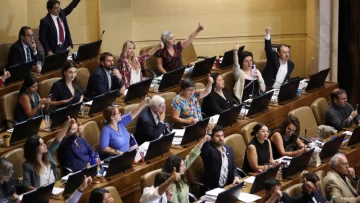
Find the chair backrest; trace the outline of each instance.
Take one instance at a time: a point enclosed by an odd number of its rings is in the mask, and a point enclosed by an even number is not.
[[[248,144],[252,139],[251,133],[253,128],[258,122],[253,122],[246,124],[241,130],[241,132],[240,132],[243,137],[246,144],[247,146]]]
[[[264,60],[257,60],[255,61],[256,67],[261,73],[264,71],[266,64],[267,60],[266,59]]]
[[[192,43],[189,44],[189,45],[182,50],[182,61],[183,65],[187,65],[191,63],[192,62],[198,61],[197,60],[197,55],[194,47]]]
[[[56,78],[47,79],[38,83],[38,94],[39,94],[41,98],[47,98],[54,83],[62,78],[58,77],[54,77]]]
[[[200,83],[195,83],[195,87],[197,90],[204,89],[205,89],[205,85],[204,84],[199,82]],[[201,107],[202,106],[203,98],[199,99],[199,103]]]
[[[15,109],[18,102],[19,92],[20,91],[16,91],[4,95],[1,97],[0,98],[0,106],[1,116],[3,118],[1,119],[14,121],[15,119]],[[6,124],[7,128],[12,128],[13,126],[13,124],[9,123]]]
[[[0,44],[0,62],[5,62],[2,64],[0,64],[0,68],[1,67],[3,68],[7,66],[8,56],[8,54],[13,43],[7,42],[8,43],[4,43]]]
[[[100,132],[97,123],[94,121],[88,121],[90,122],[86,122],[83,126],[84,126],[84,130],[82,134],[82,136],[90,146],[91,146],[96,150],[98,150],[100,141]]]
[[[302,194],[302,184],[304,183],[300,183],[293,185],[283,191],[289,195],[289,196],[294,197],[300,194],[301,192]]]
[[[236,81],[235,81],[232,71],[228,71],[230,72],[223,73],[222,76],[224,80],[224,85],[227,91],[231,94],[233,94],[233,89]]]
[[[166,106],[166,112],[165,121],[169,123],[173,122],[172,121],[172,105],[173,99],[178,95],[174,92],[166,92],[161,94],[158,96],[162,96],[165,100]]]
[[[190,183],[197,182],[202,182],[203,174],[205,169],[204,168],[203,160],[202,160],[201,156],[198,156],[188,169],[186,172],[186,174],[187,178]]]
[[[126,129],[127,129],[129,133],[134,134],[136,130],[136,125],[138,117],[138,116],[131,121],[131,122],[126,125]],[[123,108],[122,113],[122,115],[124,115],[128,113],[135,108],[138,104],[130,104],[132,105],[127,105]]]
[[[57,168],[57,172],[56,170],[58,177],[63,177],[65,174],[60,163],[58,156],[58,150],[55,150],[52,154],[53,157],[58,167]],[[53,142],[55,138],[51,138],[53,139],[48,140],[46,144],[47,144],[48,147],[52,142]]]
[[[328,107],[328,103],[326,99],[322,97],[317,99],[311,104],[311,108],[315,117],[316,121],[318,125],[321,125],[325,123],[325,114]]]
[[[153,55],[152,57],[144,61],[143,61],[141,65],[143,69],[154,71],[157,75],[160,75],[160,72],[158,71],[157,64],[157,58]],[[153,45],[146,47],[142,48],[139,53],[141,55],[146,52],[153,48],[154,47],[158,45],[156,44],[154,45]]]
[[[323,170],[319,170],[314,173],[319,177],[320,181],[320,189],[323,196],[326,197],[326,193],[324,188],[323,181],[326,174],[325,173]]]
[[[154,184],[155,176],[159,173],[160,173],[162,169],[160,168],[161,169],[157,169],[146,173],[142,176],[140,182],[141,192],[142,194],[145,187],[150,187]]]
[[[39,39],[39,28],[33,28],[34,40],[36,44],[37,50],[41,60],[44,60],[45,58],[45,52],[43,47]]]
[[[25,161],[24,155],[24,151],[23,148],[16,148],[1,156],[6,159],[13,164],[13,169],[14,173],[13,174],[14,178],[18,179],[19,178],[23,176],[23,172],[22,165]]]
[[[89,79],[90,74],[89,70],[87,68],[81,67],[83,68],[78,68],[77,71],[77,77],[83,90],[85,90],[87,87],[88,81],[88,77]]]
[[[114,200],[115,203],[123,203],[123,201],[122,201],[120,196],[118,192],[114,186],[109,186],[104,188],[107,190],[108,190],[111,196]]]
[[[247,146],[243,137],[241,134],[233,134],[229,136],[228,136],[224,139],[224,143],[232,148],[234,155],[234,160],[236,167],[242,168],[244,160],[246,147]]]
[[[305,128],[307,131],[307,135],[306,135],[308,138],[317,136],[318,128],[314,115],[310,107],[306,106],[304,106],[290,111],[288,115],[291,116],[295,116],[299,119],[300,123],[300,135],[303,136],[305,135]]]

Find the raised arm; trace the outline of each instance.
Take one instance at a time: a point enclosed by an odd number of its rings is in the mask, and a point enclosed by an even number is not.
[[[151,98],[147,97],[145,99],[132,110],[130,112],[131,118],[134,119],[141,111],[144,107],[146,107],[150,99]]]
[[[74,8],[77,8],[75,7],[79,4],[80,0],[72,0],[72,2],[65,8],[63,10],[66,16],[70,14]]]
[[[68,132],[69,127],[73,125],[74,123],[75,125],[75,121],[72,117],[71,119],[68,115],[68,119],[67,121],[63,127],[57,134],[55,138],[59,143],[61,142],[63,138],[66,134],[67,130]]]
[[[186,168],[187,170],[200,154],[201,153],[201,149],[205,142],[207,142],[211,140],[211,137],[209,135],[205,135],[199,142],[192,150],[186,158],[184,162]]]
[[[236,43],[233,55],[233,74],[236,82],[240,77],[240,68],[238,56],[239,45],[240,44]]]
[[[189,45],[196,37],[200,31],[204,30],[204,28],[199,22],[199,25],[197,29],[192,33],[191,33],[189,37],[181,43],[181,45],[183,49]]]
[[[200,99],[205,97],[206,96],[210,93],[212,89],[212,85],[214,82],[213,78],[209,75],[211,74],[208,74],[208,82],[205,89],[203,89],[199,91],[200,95]]]

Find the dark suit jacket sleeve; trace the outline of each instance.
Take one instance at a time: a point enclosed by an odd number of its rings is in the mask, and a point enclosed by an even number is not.
[[[15,42],[10,48],[8,56],[8,62],[7,67],[13,66],[21,63],[25,61],[22,56],[22,52],[21,54],[19,47],[15,45],[17,44]]]
[[[138,119],[137,124],[137,129],[136,131],[137,137],[142,137],[143,139],[139,138],[141,139],[138,141],[153,140],[154,140],[160,137],[159,136],[163,133],[166,128],[166,126],[164,123],[160,122],[156,125],[154,125],[153,118],[150,117],[152,116],[151,112],[149,112],[148,108],[145,108],[142,113]]]
[[[70,14],[74,8],[77,8],[75,7],[79,4],[80,0],[72,0],[72,1],[67,7],[63,9],[63,11],[66,16]]]
[[[210,143],[210,141],[206,142],[205,142],[202,147],[201,150],[201,154],[200,154],[203,160],[204,160],[209,157],[210,151],[210,146],[211,148]]]
[[[49,28],[50,26],[48,21],[45,16],[45,18],[44,18],[40,20],[39,33],[39,40],[41,43],[44,49],[45,54],[46,56],[48,52],[51,51],[50,46],[47,40],[47,33],[50,32]]]
[[[94,76],[92,81],[88,81],[94,84],[91,86],[93,87],[92,92],[96,93],[94,94],[96,95],[92,95],[95,96],[106,93],[107,91],[107,85],[108,87],[107,81],[105,81],[101,75],[102,74],[96,73]]]
[[[302,193],[297,196],[293,197],[291,197],[285,193],[283,193],[283,196],[282,200],[283,198],[289,201],[285,201],[283,202],[299,203],[309,202],[312,198],[312,195],[307,193]]]

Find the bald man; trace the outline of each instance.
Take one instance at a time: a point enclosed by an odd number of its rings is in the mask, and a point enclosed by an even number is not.
[[[331,102],[328,106],[325,116],[325,125],[328,125],[333,127],[337,130],[341,130],[344,128],[351,127],[353,123],[354,124],[359,125],[360,123],[360,118],[358,115],[357,109],[353,110],[355,109],[347,102],[347,95],[345,90],[337,88],[331,93]]]

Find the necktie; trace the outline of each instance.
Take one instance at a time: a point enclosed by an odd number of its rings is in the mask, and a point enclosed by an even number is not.
[[[61,43],[64,43],[64,30],[60,21],[60,19],[61,18],[57,17],[57,20],[59,32],[59,39]]]
[[[32,60],[31,57],[30,50],[28,46],[26,46],[26,62],[28,62]]]

